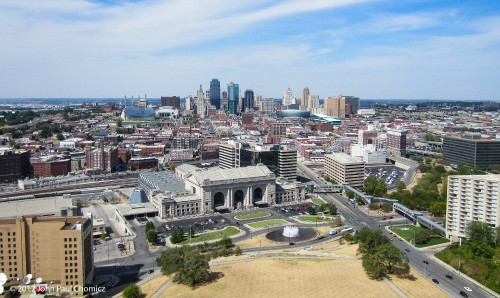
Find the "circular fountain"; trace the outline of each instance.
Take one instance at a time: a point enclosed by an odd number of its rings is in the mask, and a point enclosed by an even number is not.
[[[307,240],[317,236],[317,232],[312,229],[302,228],[295,226],[290,225],[282,228],[276,229],[266,234],[266,238],[273,241],[282,242],[299,242]]]
[[[299,228],[296,226],[286,226],[283,229],[283,233],[281,234],[285,237],[290,238],[297,238],[299,235]]]

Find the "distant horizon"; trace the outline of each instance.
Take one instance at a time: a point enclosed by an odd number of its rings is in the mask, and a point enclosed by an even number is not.
[[[114,98],[114,94],[150,94],[158,97],[162,94],[196,95],[200,83],[205,91],[213,78],[219,79],[222,90],[231,82],[239,84],[240,90],[251,89],[262,96],[280,98],[287,88],[291,88],[295,97],[301,97],[303,88],[307,86],[311,95],[328,96],[342,94],[385,100],[443,99],[499,101],[500,97],[497,86],[500,79],[500,4],[496,1],[437,1],[299,0],[280,1],[276,0],[205,1],[193,0],[62,0],[24,1],[0,1],[0,30],[4,46],[0,48],[0,89],[4,98],[100,98]]]

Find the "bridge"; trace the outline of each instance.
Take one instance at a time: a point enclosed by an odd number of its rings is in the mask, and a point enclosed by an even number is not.
[[[387,203],[392,205],[394,210],[407,218],[411,220],[414,225],[420,225],[426,227],[430,229],[436,229],[444,233],[445,233],[445,228],[441,225],[427,218],[420,212],[412,210],[404,205],[400,204],[398,200],[380,197],[375,197],[362,193],[362,192],[346,183],[341,184],[329,184],[315,185],[311,184],[306,186],[306,190],[310,193],[327,192],[340,192],[343,190],[348,190],[352,191],[355,195],[361,198],[366,204],[370,204],[376,202]]]
[[[415,154],[420,155],[427,156],[438,157],[442,157],[442,153],[440,153],[432,151],[423,150],[411,149],[406,149],[407,153]]]

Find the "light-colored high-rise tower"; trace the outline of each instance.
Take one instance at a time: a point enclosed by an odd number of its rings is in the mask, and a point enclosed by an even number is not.
[[[337,96],[335,97],[329,97],[325,99],[324,108],[326,116],[327,115],[336,117],[340,119],[345,119],[345,97],[341,96]]]
[[[284,94],[282,104],[286,106],[288,106],[296,103],[295,97],[293,95],[291,88],[287,88],[287,89]]]
[[[197,92],[196,104],[197,114],[202,118],[204,118],[206,113],[205,112],[204,96],[204,92],[202,88],[202,85],[200,85],[200,87],[198,91]]]
[[[262,103],[263,99],[262,95],[256,94],[255,93],[254,103],[254,107],[257,107],[259,111],[262,111],[263,107],[262,109]]]
[[[488,224],[490,227],[495,228],[500,226],[500,175],[452,175],[448,177],[447,197],[446,220],[446,234],[447,238],[453,241],[460,241],[460,238],[467,238],[467,225],[472,221],[480,221]]]
[[[308,103],[307,110],[312,111],[319,108],[319,95],[309,95],[308,98]]]
[[[190,111],[191,109],[191,103],[192,99],[191,95],[189,95],[185,97],[185,109],[186,111]]]
[[[309,101],[310,91],[308,87],[305,87],[302,92],[301,105],[301,110],[305,111],[310,109],[309,106]]]

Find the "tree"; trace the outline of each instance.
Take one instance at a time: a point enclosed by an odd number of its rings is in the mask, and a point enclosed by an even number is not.
[[[346,192],[345,190],[345,194],[347,198],[352,199],[355,197],[355,193],[353,191],[349,190],[347,190]]]
[[[142,293],[139,287],[135,284],[130,284],[124,289],[123,293],[123,297],[126,298],[142,298],[146,296],[146,295]]]
[[[364,180],[364,187],[363,189],[365,193],[369,195],[373,195],[377,186],[377,178],[374,176],[370,176]]]
[[[429,230],[425,229],[415,234],[415,243],[418,244],[423,244],[427,243],[432,236],[432,232]]]
[[[236,246],[234,252],[235,255],[238,256],[242,254],[242,250],[241,250],[240,246]]]
[[[145,230],[147,231],[150,230],[154,230],[156,229],[154,223],[152,221],[148,221],[145,226]]]
[[[358,252],[362,254],[368,254],[372,253],[377,250],[377,247],[385,243],[389,243],[389,239],[383,235],[381,230],[375,229],[371,229],[364,227],[356,233],[355,237],[355,241],[359,242]]]
[[[376,196],[380,197],[385,195],[387,191],[387,186],[386,181],[382,178],[377,180],[375,189],[373,193],[374,196]]]
[[[476,243],[482,242],[486,243],[490,245],[495,244],[495,240],[494,229],[489,227],[488,223],[477,221],[471,221],[466,227],[466,233],[469,241],[472,242],[478,242]]]
[[[427,141],[435,141],[435,138],[433,134],[427,133],[426,135],[425,133],[424,139]]]
[[[406,184],[402,181],[400,180],[396,182],[396,188],[398,192],[401,192],[406,189]]]
[[[77,208],[82,208],[83,206],[83,202],[81,200],[77,200],[75,204]]]
[[[314,208],[311,206],[310,206],[306,208],[306,212],[310,214],[311,215],[316,215],[316,211],[315,208]]]
[[[182,228],[178,227],[174,227],[172,230],[170,238],[171,243],[176,244],[181,242],[184,241],[184,232]]]
[[[434,202],[429,208],[429,212],[431,212],[434,216],[439,217],[444,215],[446,211],[446,202]]]
[[[57,140],[61,141],[65,139],[63,134],[61,133],[57,133],[56,136]]]
[[[176,274],[173,279],[174,281],[182,284],[186,284],[192,287],[203,282],[208,280],[210,278],[209,263],[209,257],[200,253],[200,252],[188,246],[185,246],[173,249],[163,252],[157,260],[157,264],[160,266],[161,270],[164,275]]]
[[[147,240],[149,243],[153,243],[155,242],[157,237],[156,238],[156,234],[155,230],[150,230],[152,229],[148,230],[147,229],[146,236]]]

